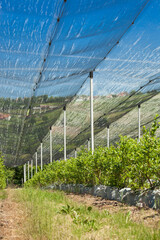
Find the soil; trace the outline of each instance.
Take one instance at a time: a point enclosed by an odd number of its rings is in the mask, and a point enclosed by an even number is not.
[[[97,197],[86,194],[78,195],[70,193],[66,195],[74,201],[84,204],[88,206],[93,206],[99,209],[100,210],[104,209],[108,211],[110,213],[122,212],[126,213],[131,212],[131,219],[135,222],[140,222],[149,227],[160,229],[160,210],[155,210],[148,208],[141,208],[134,206],[129,206],[125,204],[115,201],[107,200],[100,197]]]
[[[22,231],[23,222],[25,218],[25,217],[24,213],[20,204],[14,200],[14,191],[16,191],[16,189],[6,189],[8,197],[6,199],[2,200],[0,200],[0,239],[7,240],[26,240],[25,235],[24,237],[21,231]]]
[[[70,193],[65,195],[69,198],[76,202],[84,204],[88,206],[93,206],[99,209],[99,210],[106,209],[109,213],[113,214],[120,211],[126,213],[130,211],[132,220],[136,222],[141,222],[150,227],[155,228],[159,228],[160,224],[160,211],[156,211],[152,209],[146,208],[141,209],[137,207],[131,206],[126,205],[116,201],[112,201],[89,195],[85,194],[86,195],[78,195]],[[27,216],[21,204],[15,200],[14,196],[16,189],[6,189],[8,196],[5,200],[0,200],[0,239],[5,240],[27,240],[26,236],[24,236],[23,229],[23,224]]]

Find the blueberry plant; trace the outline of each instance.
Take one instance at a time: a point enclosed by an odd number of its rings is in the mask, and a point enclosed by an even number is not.
[[[88,152],[85,148],[81,150],[76,158],[71,158],[66,161],[63,160],[54,162],[46,166],[44,170],[39,172],[30,180],[26,182],[25,186],[46,186],[55,183],[62,184],[60,183],[71,184],[82,184],[90,186],[101,184],[111,186],[115,186],[119,188],[130,187],[133,189],[141,189],[154,188],[160,184],[160,138],[156,137],[156,132],[160,125],[156,118],[155,119],[150,129],[143,128],[143,135],[139,143],[136,139],[129,138],[125,136],[121,136],[119,141],[116,146],[111,146],[110,148],[102,147],[96,148],[93,155],[91,151]]]
[[[5,167],[3,163],[3,158],[1,152],[0,155],[0,189],[4,189],[6,186],[6,176]]]

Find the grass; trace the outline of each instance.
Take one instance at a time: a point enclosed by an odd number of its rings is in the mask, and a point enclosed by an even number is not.
[[[111,214],[105,210],[99,210],[95,208],[90,207],[74,202],[68,198],[63,192],[56,191],[52,192],[35,189],[24,189],[16,191],[16,200],[23,204],[23,208],[28,216],[25,222],[24,230],[24,234],[30,239],[41,240],[66,240],[75,239],[73,240],[81,239],[86,240],[90,239],[101,240],[110,240],[114,239],[123,240],[133,239],[140,240],[156,240],[160,239],[160,231],[157,229],[153,229],[148,227],[141,224],[138,224],[130,220],[130,212],[126,213],[120,213],[122,212]]]
[[[7,194],[5,190],[0,190],[0,200],[3,200],[7,198]]]

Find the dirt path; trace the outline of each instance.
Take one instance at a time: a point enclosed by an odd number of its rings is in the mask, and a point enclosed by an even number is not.
[[[160,210],[158,211],[148,208],[141,208],[143,209],[133,206],[129,206],[122,203],[116,201],[103,199],[100,197],[95,197],[87,194],[83,195],[76,195],[71,193],[66,195],[68,196],[68,197],[77,202],[79,202],[88,206],[94,206],[98,208],[99,209],[105,209],[110,213],[120,212],[120,211],[125,213],[130,212],[131,212],[131,219],[136,222],[140,222],[146,225],[157,229],[160,228]]]
[[[29,240],[24,234],[24,223],[27,217],[27,216],[21,204],[15,199],[17,189],[7,189],[6,191],[8,196],[5,200],[0,200],[0,239],[5,240]],[[141,222],[148,226],[158,229],[160,225],[160,211],[155,211],[152,209],[140,209],[136,207],[132,206],[128,206],[124,204],[114,201],[106,200],[101,198],[88,195],[83,195],[67,194],[68,198],[72,199],[74,201],[85,204],[88,206],[94,206],[100,209],[106,209],[110,214],[121,211],[126,213],[130,211],[131,213],[131,218],[136,222]]]
[[[14,200],[14,191],[15,193],[16,189],[7,189],[6,191],[8,196],[6,199],[2,200],[0,200],[0,239],[7,240],[26,240],[25,235],[24,237],[21,231],[22,231],[22,225],[25,218],[24,211],[23,213],[22,208],[19,203]]]

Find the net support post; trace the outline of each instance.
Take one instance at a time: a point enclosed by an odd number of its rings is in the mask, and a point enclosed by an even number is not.
[[[25,163],[23,166],[23,170],[24,180],[24,184],[25,182]]]
[[[91,71],[90,74],[90,118],[91,124],[90,122],[91,128],[91,145],[92,155],[94,152],[94,123],[93,108],[93,71]]]
[[[24,164],[24,184],[26,181],[26,164]]]
[[[64,115],[64,159],[66,162],[66,106],[63,107]]]
[[[75,158],[77,158],[77,149],[75,147]]]
[[[30,171],[29,160],[28,163],[28,181],[30,178]]]
[[[90,151],[90,140],[88,138],[87,142],[88,152]]]
[[[141,130],[140,126],[141,124],[141,117],[140,119],[141,115],[141,107],[139,103],[138,108],[138,142],[140,142],[140,140],[141,134],[140,136],[141,132],[140,133]]]
[[[52,163],[52,125],[50,128],[50,163]]]
[[[27,166],[25,162],[25,183],[26,181],[26,173],[27,171],[26,166]]]
[[[38,162],[37,151],[35,154],[35,160],[36,170],[36,174],[37,172],[37,167],[38,163],[36,162]]]
[[[31,178],[33,178],[33,160],[31,160]]]
[[[109,149],[110,142],[110,138],[109,125],[107,127],[107,146]]]
[[[41,170],[43,170],[43,143],[41,141]]]

